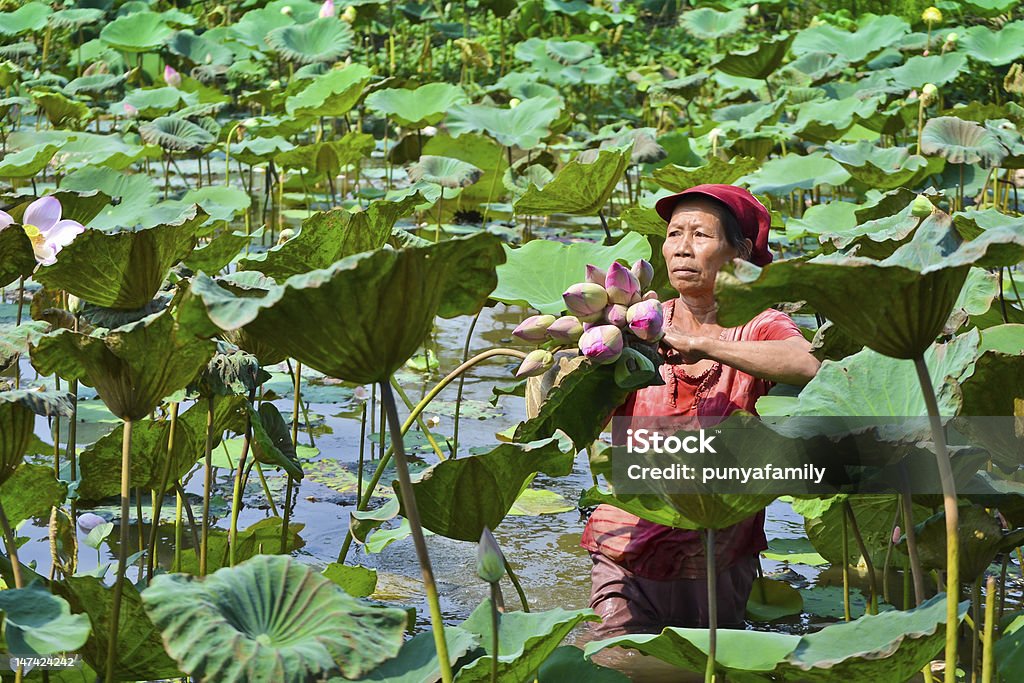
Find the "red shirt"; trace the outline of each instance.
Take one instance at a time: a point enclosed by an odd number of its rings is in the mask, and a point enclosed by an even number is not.
[[[610,505],[600,505],[589,518],[580,545],[591,552],[599,552],[634,574],[656,580],[704,578],[706,562],[702,541],[697,531],[677,529],[650,522]],[[773,384],[728,366],[718,364],[701,377],[689,376],[678,362],[669,357],[659,369],[665,385],[647,387],[633,393],[616,412],[615,416],[654,416],[692,417],[702,426],[711,426],[738,409],[754,413],[756,400],[767,393]],[[768,548],[763,528],[764,510],[735,525],[719,530],[715,535],[715,557],[718,570],[725,569],[739,559]],[[780,340],[802,335],[795,323],[784,313],[769,308],[741,327],[725,329],[721,338],[727,341],[757,341]],[[666,324],[670,323],[674,300],[664,303]],[[627,421],[616,421],[624,431]]]

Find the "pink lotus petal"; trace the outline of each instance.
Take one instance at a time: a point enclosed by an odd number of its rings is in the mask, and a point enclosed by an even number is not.
[[[0,230],[2,230],[10,225],[14,223],[13,218],[6,212],[0,210]]]
[[[36,261],[41,265],[46,266],[56,263],[56,250],[49,244],[35,240],[33,240],[32,245]]]
[[[320,9],[319,16],[321,18],[330,18],[334,16],[335,10],[335,5],[333,0],[325,0],[322,5]]]
[[[59,251],[63,247],[71,243],[77,235],[81,234],[86,229],[81,224],[74,220],[66,219],[58,222],[47,230],[42,231],[47,245],[53,247],[55,251]]]
[[[52,196],[48,196],[36,200],[29,205],[26,210],[22,222],[23,225],[32,225],[36,227],[44,234],[57,223],[61,220],[62,208],[59,200]]]

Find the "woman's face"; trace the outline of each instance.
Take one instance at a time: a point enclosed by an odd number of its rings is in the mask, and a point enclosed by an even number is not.
[[[666,240],[663,246],[663,254],[667,267],[670,284],[682,295],[705,295],[713,293],[716,276],[723,265],[738,256],[738,252],[727,240],[724,227],[719,218],[718,207],[710,200],[695,197],[677,205],[667,226]]]

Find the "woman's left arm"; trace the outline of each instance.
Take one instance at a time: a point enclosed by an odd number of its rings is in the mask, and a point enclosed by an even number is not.
[[[681,334],[672,330],[666,330],[666,334],[662,341],[673,348],[688,362],[709,358],[756,377],[772,382],[803,386],[813,378],[821,363],[810,353],[811,343],[799,335],[781,340],[757,341],[728,341],[699,336]]]

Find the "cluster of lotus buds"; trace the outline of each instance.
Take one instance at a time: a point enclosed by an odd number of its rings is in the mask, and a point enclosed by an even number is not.
[[[548,314],[530,316],[513,331],[513,335],[525,341],[546,344],[547,348],[540,348],[527,355],[516,374],[517,378],[544,374],[554,363],[554,357],[550,349],[575,343],[582,354],[596,364],[620,364],[616,368],[617,381],[624,386],[642,383],[655,373],[654,365],[647,357],[630,346],[630,342],[643,342],[653,345],[663,337],[663,317],[662,306],[654,291],[644,291],[651,283],[655,271],[648,261],[640,259],[629,268],[616,261],[605,271],[593,265],[587,265],[585,281],[571,286],[562,295],[568,314],[558,317]]]

